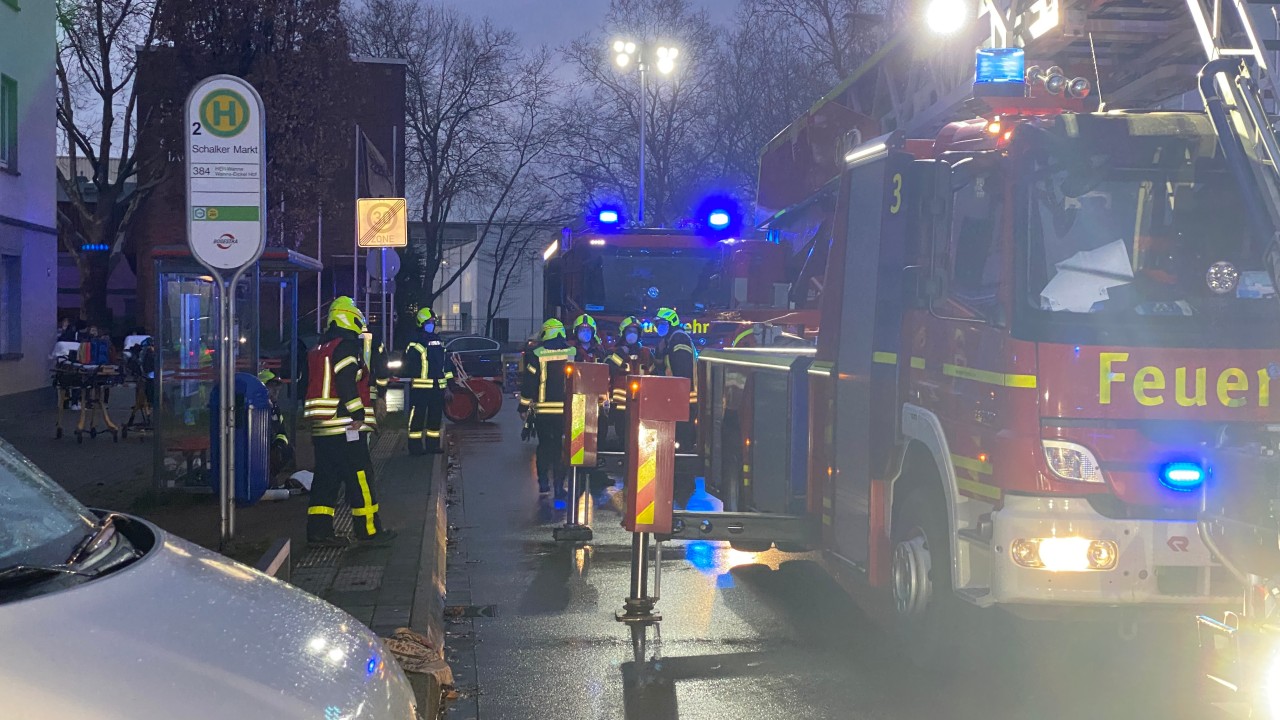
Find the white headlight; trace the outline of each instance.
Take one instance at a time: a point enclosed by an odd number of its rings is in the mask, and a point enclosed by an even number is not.
[[[1041,440],[1048,466],[1055,476],[1061,479],[1076,482],[1103,483],[1104,479],[1096,459],[1088,449],[1078,444],[1055,440]]]

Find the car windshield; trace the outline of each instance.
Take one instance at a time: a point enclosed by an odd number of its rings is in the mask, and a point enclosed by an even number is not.
[[[606,312],[614,314],[639,314],[665,306],[691,311],[720,306],[715,288],[715,279],[718,275],[719,253],[713,248],[615,249],[610,248],[588,261],[585,274],[585,310],[589,312]]]
[[[1141,320],[1146,328],[1162,326],[1167,329],[1241,326],[1274,321],[1276,289],[1263,264],[1263,256],[1251,243],[1244,212],[1232,181],[1220,162],[1204,159],[1192,166],[1131,168],[1096,159],[1085,171],[1053,164],[1041,169],[1029,189],[1026,301],[1048,319],[1069,317],[1095,327],[1131,326]]]
[[[500,347],[497,342],[483,337],[460,337],[448,342],[446,350],[452,352],[496,351]]]
[[[0,569],[16,565],[50,565],[66,562],[78,543],[93,530],[96,520],[90,512],[5,441],[0,440]]]

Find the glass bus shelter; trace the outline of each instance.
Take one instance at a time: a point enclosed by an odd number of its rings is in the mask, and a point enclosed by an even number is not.
[[[210,460],[210,398],[216,387],[218,334],[217,290],[210,274],[197,263],[186,246],[164,246],[153,251],[157,278],[154,338],[159,368],[153,405],[153,425],[155,429],[154,481],[158,490],[209,490],[214,486],[208,475]],[[299,280],[305,274],[318,274],[323,266],[317,260],[284,248],[268,248],[254,268],[248,269],[236,287],[237,326],[231,330],[238,341],[236,371],[256,374],[268,368],[284,382],[278,400],[291,438],[295,438],[301,400],[306,390],[298,380],[304,371],[305,349],[299,336]]]

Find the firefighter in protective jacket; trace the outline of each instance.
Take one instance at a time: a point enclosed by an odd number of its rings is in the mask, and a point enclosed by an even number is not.
[[[418,310],[416,321],[422,331],[421,335],[409,343],[404,354],[404,375],[411,380],[408,439],[410,454],[441,453],[444,407],[449,395],[448,386],[454,375],[448,364],[443,342],[436,332],[436,317],[429,307]]]
[[[640,322],[634,315],[623,319],[619,325],[618,339],[617,344],[606,360],[610,370],[611,407],[609,415],[614,431],[617,443],[625,445],[625,435],[627,431],[626,416],[628,393],[627,377],[633,375],[646,375],[652,373],[653,359],[650,349],[642,345],[641,335],[642,327]]]
[[[524,353],[519,412],[522,418],[533,412],[538,443],[536,461],[539,489],[541,493],[550,492],[554,481],[557,498],[567,495],[564,485],[566,478],[562,461],[562,446],[564,427],[563,407],[565,388],[565,364],[575,359],[575,350],[566,343],[564,324],[553,317],[543,324],[540,344]]]
[[[372,376],[361,335],[367,330],[364,316],[349,297],[343,296],[332,301],[328,316],[328,329],[308,357],[309,380],[303,414],[310,421],[315,458],[315,474],[311,490],[307,532],[308,542],[315,545],[341,547],[348,544],[347,539],[334,534],[334,518],[338,497],[344,486],[353,518],[353,530],[358,541],[383,543],[395,536],[394,531],[382,529],[379,516],[368,439],[376,424],[371,388]]]
[[[575,320],[573,326],[573,336],[571,343],[575,350],[575,362],[603,362],[607,353],[599,340],[597,322],[590,314],[581,314]]]
[[[696,367],[697,354],[692,338],[681,326],[678,314],[672,308],[660,308],[655,317],[655,331],[659,337],[658,346],[658,354],[663,374],[690,379],[690,418],[696,417],[698,396],[697,388]],[[685,452],[693,452],[695,437],[692,421],[677,424],[677,441]]]

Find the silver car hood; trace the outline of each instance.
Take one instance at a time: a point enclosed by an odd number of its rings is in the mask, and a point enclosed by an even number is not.
[[[116,573],[56,592],[0,605],[0,716],[8,720],[32,720],[73,718],[167,720],[254,720],[258,718],[324,720],[413,718],[415,714],[412,690],[397,663],[364,625],[339,609],[299,589],[151,527],[157,544],[142,558]]]

